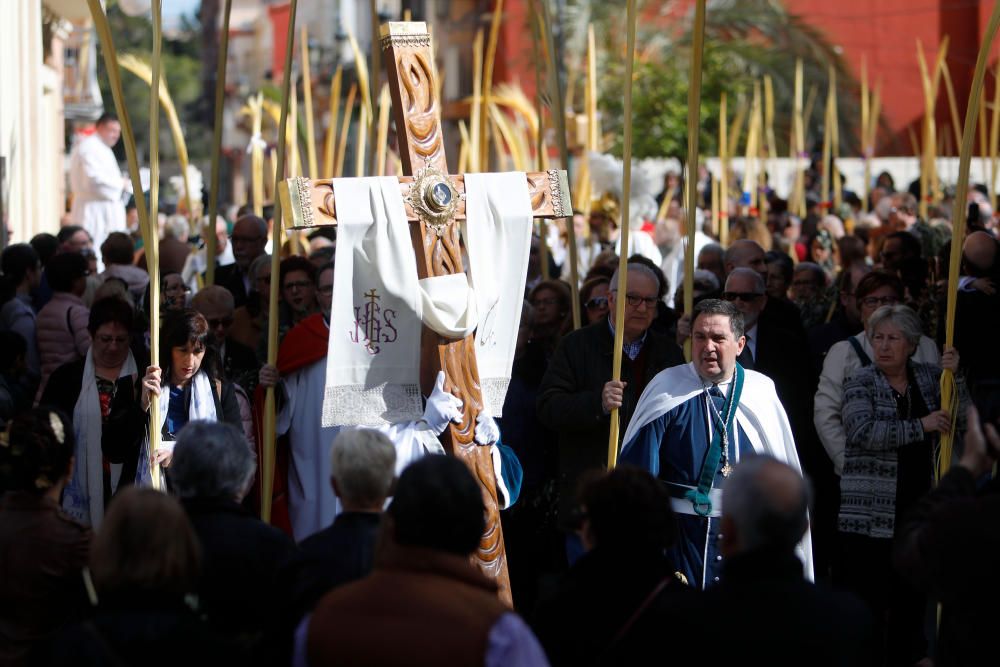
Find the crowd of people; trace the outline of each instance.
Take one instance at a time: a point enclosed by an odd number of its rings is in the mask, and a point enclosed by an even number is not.
[[[987,341],[1000,316],[997,221],[977,190],[969,203],[936,202],[929,221],[918,218],[917,198],[880,180],[865,214],[859,201],[834,215],[815,202],[800,221],[772,194],[766,220],[733,211],[727,248],[703,222],[693,248],[680,237],[680,202],[665,202],[666,217],[635,230],[620,294],[616,222],[599,210],[573,218],[580,242],[579,329],[573,329],[573,293],[564,235],[532,239],[517,346],[502,419],[480,418],[474,443],[492,449],[514,607],[502,604],[496,583],[471,562],[485,525],[480,485],[464,465],[442,453],[437,438],[463,411],[439,377],[422,419],[375,429],[324,427],[321,417],[334,282],[335,234],[327,227],[279,248],[268,247],[273,221],[244,208],[192,231],[185,215],[163,216],[159,302],[152,303],[142,244],[115,216],[94,230],[74,224],[4,248],[0,263],[0,664],[175,664],[180,660],[245,660],[254,664],[640,664],[651,656],[720,664],[751,656],[772,664],[983,664],[994,611],[988,565],[997,550],[995,483],[986,481],[999,453],[1000,362]],[[264,394],[275,388],[279,445],[272,498],[264,499],[260,468]],[[953,340],[947,336],[945,291],[951,244],[951,219],[966,226]],[[278,289],[278,363],[266,364],[269,290]],[[683,259],[695,253],[694,308],[684,313]],[[612,380],[616,311],[624,308],[621,380]],[[937,479],[942,434],[957,441],[951,472]],[[216,236],[215,284],[205,284],[207,234]],[[607,471],[612,420],[618,419],[620,466]],[[154,308],[161,316],[159,357],[150,356],[149,324]],[[952,404],[942,402],[942,371],[955,375]],[[164,470],[166,494],[149,488],[156,468]],[[270,252],[281,253],[279,274],[272,277]],[[271,505],[270,525],[260,519],[262,505]],[[161,423],[149,423],[154,400]],[[162,435],[151,449],[150,428]]]

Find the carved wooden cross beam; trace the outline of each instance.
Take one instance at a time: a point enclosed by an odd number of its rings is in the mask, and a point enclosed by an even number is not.
[[[463,272],[459,228],[454,222],[465,217],[464,176],[448,174],[440,116],[440,102],[436,98],[436,76],[430,37],[423,22],[389,23],[381,27],[381,44],[388,76],[404,174],[399,180],[411,228],[419,279]],[[429,394],[439,369],[446,372],[445,388],[463,400],[463,422],[451,425],[440,438],[446,450],[464,460],[482,486],[488,522],[475,559],[484,572],[497,579],[503,599],[510,603],[510,586],[500,522],[493,468],[489,450],[474,443],[475,420],[482,406],[473,335],[461,340],[444,338],[425,326],[422,335],[420,382],[422,390]],[[313,180],[288,179],[279,189],[283,211],[292,218],[290,227],[297,229],[336,224],[336,206],[331,179]],[[566,171],[552,170],[526,174],[535,218],[563,218],[573,215]]]

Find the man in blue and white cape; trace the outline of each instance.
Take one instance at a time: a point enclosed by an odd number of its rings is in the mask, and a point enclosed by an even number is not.
[[[664,482],[672,496],[671,504],[678,518],[679,537],[671,555],[679,572],[694,586],[702,589],[719,581],[722,563],[720,524],[722,489],[734,466],[743,458],[765,452],[801,471],[788,419],[777,397],[772,380],[761,374],[743,369],[736,361],[745,344],[743,316],[731,303],[712,299],[700,302],[694,310],[692,325],[692,362],[664,370],[653,378],[643,393],[623,439],[621,461],[644,468]],[[808,578],[813,576],[811,540],[808,530],[797,550]]]

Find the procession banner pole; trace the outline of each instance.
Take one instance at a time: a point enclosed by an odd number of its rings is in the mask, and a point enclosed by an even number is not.
[[[388,132],[390,116],[391,98],[388,83],[383,85],[379,95],[378,104],[379,111],[375,151],[376,157],[376,172],[377,176],[384,176],[386,169],[386,159],[388,147]]]
[[[997,179],[999,163],[998,162],[998,153],[1000,153],[1000,62],[997,63],[996,70],[992,113],[991,120],[991,131],[989,143],[990,178],[989,187],[991,209],[996,212],[998,203]]]
[[[483,48],[483,32],[480,28],[475,35],[473,43],[473,96],[470,111],[470,125],[471,153],[469,157],[469,167],[474,172],[482,171],[480,163],[480,149],[483,131],[482,126],[483,118],[481,101],[482,97],[482,70]]]
[[[273,386],[267,388],[265,395],[263,457],[261,464],[262,489],[261,508],[261,519],[270,524],[274,478],[276,418],[276,406]],[[276,364],[278,349],[278,296],[277,281],[280,271],[280,263],[282,228],[282,213],[281,198],[275,195],[274,202],[271,266],[272,270],[271,287],[269,291],[267,363],[272,366]],[[282,89],[281,111],[278,134],[277,166],[275,175],[274,192],[278,193],[278,185],[284,176],[286,132],[290,91],[291,68],[295,33],[294,29],[298,0],[290,0]]]
[[[801,158],[808,157],[805,147],[805,119],[803,107],[804,80],[803,75],[803,63],[801,58],[797,58],[795,74],[794,106],[792,148],[791,152],[792,158],[796,160]],[[795,191],[794,204],[792,210],[796,212],[800,219],[804,220],[807,212],[805,202],[804,170],[796,166],[795,179]]]
[[[966,204],[968,192],[970,165],[977,120],[988,58],[1000,23],[1000,3],[996,3],[982,39],[974,73],[964,125],[959,164],[959,174],[956,189],[952,217],[952,236],[947,295],[944,348],[953,347],[958,285],[962,255],[962,249],[966,228]],[[954,374],[946,368],[941,374],[941,408],[951,411],[952,427],[948,434],[941,434],[940,452],[937,470],[939,480],[949,469],[951,462],[955,430],[958,417],[958,402]]]
[[[960,150],[961,143],[964,132],[959,115],[956,96],[953,83],[947,63],[943,62],[941,72],[944,83],[948,101],[952,127],[955,140],[955,149]]]
[[[151,224],[150,213],[143,195],[135,137],[128,108],[125,102],[117,55],[107,17],[99,0],[87,0],[99,39],[116,111],[121,125],[129,171],[136,202],[140,230],[147,253],[147,262],[151,272],[151,303],[153,286],[152,271],[156,266],[156,249],[158,242],[155,224]],[[154,485],[158,485],[159,479],[157,467],[152,464],[152,454],[159,441],[158,420],[153,411],[156,401],[151,401],[149,431],[150,448],[149,452],[150,470]],[[150,326],[151,344],[158,339],[158,331]],[[158,313],[158,301],[152,309],[151,313]],[[156,286],[156,299],[158,299],[158,280]],[[151,99],[159,99],[156,95],[151,94]],[[152,362],[156,364],[156,357],[152,356]]]
[[[502,19],[503,5],[503,0],[496,0],[492,16],[483,65],[482,88],[480,118],[485,119],[490,117],[489,108],[491,103],[490,99],[492,94],[494,68],[499,35],[499,30]],[[489,170],[490,163],[489,159],[490,151],[490,133],[483,133],[480,149],[479,160],[480,168],[485,171]]]
[[[358,87],[356,82],[352,82],[351,86],[349,89],[344,109],[344,116],[337,148],[337,153],[334,170],[334,177],[338,178],[342,176],[344,166],[348,136],[353,109]]]
[[[194,203],[189,182],[188,169],[189,162],[187,148],[177,111],[170,94],[165,80],[161,76],[158,94],[160,106],[167,118],[171,133],[175,146],[184,184],[184,198],[188,213],[189,224],[194,221]],[[152,71],[149,63],[132,54],[122,54],[118,61],[119,66],[137,76],[152,88]]]
[[[867,62],[865,54],[862,54],[861,69],[861,144],[863,164],[862,201],[862,210],[867,213],[870,209],[869,198],[869,192],[871,181],[871,153],[868,141],[868,131],[870,120],[870,91],[868,81]]]
[[[706,0],[695,0],[695,19],[693,33],[691,63],[688,92],[688,121],[687,125],[688,139],[687,165],[690,177],[686,183],[690,205],[687,211],[687,250],[685,254],[684,279],[684,306],[686,315],[693,313],[695,256],[696,220],[697,177],[699,152],[702,67],[706,13]],[[685,342],[685,359],[691,360],[691,341],[690,336]]]
[[[265,193],[264,178],[264,155],[261,136],[263,116],[262,101],[262,94],[257,92],[248,102],[252,121],[253,141],[250,148],[251,156],[251,172],[252,203],[254,214],[259,217],[263,217],[263,205]]]
[[[564,100],[558,74],[557,53],[553,37],[551,18],[547,0],[535,0],[541,7],[540,15],[542,20],[543,33],[547,54],[547,76],[550,94],[550,115],[554,124],[562,169],[570,170],[568,145],[567,144]],[[567,260],[570,264],[571,310],[574,330],[581,327],[581,314],[579,294],[578,247],[576,241],[575,227],[571,216],[565,220],[568,250]],[[629,247],[623,242],[620,254],[627,255]],[[627,227],[628,219],[624,217],[622,225]]]
[[[207,230],[205,239],[206,255],[205,285],[214,285],[216,258],[216,243],[215,222],[218,212],[221,159],[221,144],[223,128],[223,112],[225,93],[226,70],[232,0],[225,0],[223,11],[223,21],[216,73],[216,81],[210,191]]]
[[[306,146],[307,160],[310,178],[319,178],[316,148],[316,142],[314,120],[314,111],[312,99],[311,72],[311,67],[309,59],[308,34],[308,26],[303,25],[301,31],[301,54],[303,81],[303,103],[306,127],[307,142]]]
[[[368,121],[366,143],[374,148],[378,145],[376,134],[376,119],[374,107],[376,99],[382,88],[381,78],[382,70],[382,56],[380,37],[380,20],[378,8],[378,0],[369,0],[369,10],[371,26],[371,65],[369,81],[369,97],[370,103],[368,111]],[[365,170],[369,175],[378,172],[371,162],[376,159],[376,151],[372,150],[368,155],[367,165]]]
[[[616,291],[615,300],[615,329],[613,355],[612,380],[620,382],[623,347],[624,320],[627,285],[627,271],[630,201],[632,138],[632,92],[636,31],[636,0],[628,0],[626,17],[627,33],[624,97],[623,176],[620,231],[622,249],[619,256],[617,285],[613,286]],[[620,419],[619,408],[613,408],[610,414],[610,427],[608,451],[608,469],[613,470],[617,464],[619,443]]]
[[[151,0],[153,35],[151,66],[150,105],[149,119],[150,127],[149,138],[150,208],[149,219],[151,244],[145,247],[150,290],[149,312],[150,320],[150,364],[159,364],[160,287],[158,237],[159,145],[159,96],[157,92],[160,88],[162,32],[160,0]],[[159,400],[150,400],[149,455],[153,487],[159,490],[164,488],[159,465],[153,462],[153,455],[160,442]],[[161,377],[161,386],[169,378]]]
[[[322,174],[334,174],[335,147],[338,128],[338,122],[343,70],[342,64],[338,65],[331,83],[329,106],[329,120],[325,140]]]
[[[839,117],[837,83],[836,68],[831,63],[830,70],[830,93],[831,97],[830,110],[831,117],[830,136],[831,140],[830,147],[830,176],[832,180],[833,198],[833,213],[839,217],[842,203],[842,184],[837,164],[839,157]]]
[[[720,245],[724,248],[728,247],[729,225],[729,161],[727,132],[728,128],[727,109],[727,97],[726,92],[722,92],[720,102],[719,141],[720,163],[721,173],[719,181],[719,218],[718,237]]]
[[[832,115],[831,109],[833,84],[828,75],[828,91],[824,111],[824,132],[822,149],[821,201],[820,206],[825,212],[829,212],[830,208],[830,193],[831,143],[832,139],[831,135]]]

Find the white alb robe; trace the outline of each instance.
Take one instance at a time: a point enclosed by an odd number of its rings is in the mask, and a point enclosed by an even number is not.
[[[92,237],[100,265],[99,247],[111,232],[126,231],[126,218],[123,200],[124,181],[121,170],[112,150],[95,134],[81,140],[74,150],[70,159],[70,186],[73,198],[70,216],[72,223],[84,227]]]
[[[294,537],[297,542],[330,525],[342,508],[330,485],[330,446],[340,427],[322,427],[322,407],[325,388],[327,361],[325,357],[283,378],[286,400],[276,419],[276,434],[282,435],[288,434],[290,451],[288,477],[289,513]]]

